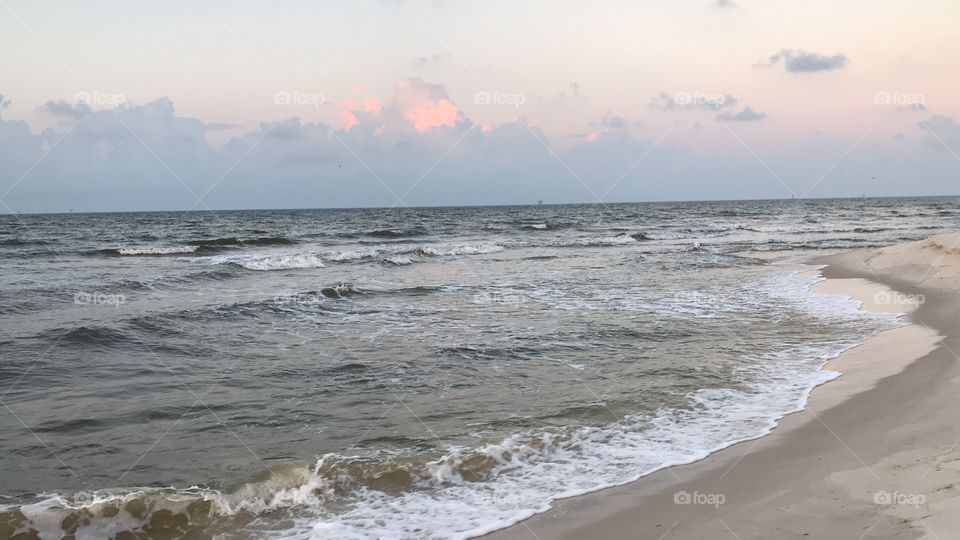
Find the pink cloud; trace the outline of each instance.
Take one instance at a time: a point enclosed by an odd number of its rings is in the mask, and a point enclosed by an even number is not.
[[[404,119],[417,131],[421,133],[440,127],[450,127],[455,125],[464,118],[462,113],[452,102],[443,86],[431,84],[415,78],[401,80],[394,88],[394,94],[391,101],[385,108]]]
[[[457,122],[460,116],[460,111],[448,100],[444,99],[436,103],[436,105],[426,105],[410,109],[404,112],[404,116],[414,127],[417,131],[422,133],[434,128],[445,126],[454,126]]]
[[[340,117],[344,129],[349,130],[357,126],[365,126],[376,134],[382,134],[388,129],[399,132],[409,131],[411,127],[418,133],[425,133],[431,130],[443,127],[452,127],[465,120],[463,113],[452,102],[443,86],[430,84],[418,79],[404,79],[397,83],[389,100],[382,102],[375,98],[362,96],[342,102]]]
[[[349,110],[341,111],[340,118],[344,129],[349,130],[359,124],[359,120],[353,112]]]

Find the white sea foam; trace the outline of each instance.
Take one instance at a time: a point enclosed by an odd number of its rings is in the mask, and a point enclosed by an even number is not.
[[[413,264],[413,260],[409,256],[399,255],[384,258],[384,260],[389,263],[400,266]]]
[[[140,247],[120,248],[116,251],[121,255],[158,255],[179,254],[183,254],[195,252],[199,246],[193,245],[187,246],[148,247]]]
[[[373,490],[358,492],[356,501],[341,513],[301,519],[282,536],[290,539],[321,538],[472,538],[512,524],[549,508],[554,500],[631,482],[665,467],[697,461],[722,448],[768,434],[784,415],[803,409],[813,388],[838,376],[822,369],[827,360],[858,344],[856,338],[787,348],[772,352],[742,368],[743,389],[703,389],[690,394],[690,409],[663,409],[652,416],[631,416],[605,427],[578,427],[565,431],[521,433],[479,449],[455,449],[431,465],[431,485],[396,496]],[[855,300],[815,295],[806,287],[816,279],[797,274],[770,279],[759,288],[781,300],[813,305],[810,312],[840,320],[849,317],[876,319],[878,327],[896,325],[896,317],[860,312]],[[469,483],[456,473],[462,460],[479,452],[498,462],[491,481]]]
[[[333,251],[324,253],[324,258],[331,261],[341,262],[345,262],[364,259],[373,258],[379,255],[380,251],[376,249],[369,248],[367,249],[363,249],[340,251]]]
[[[546,432],[520,434],[478,450],[498,463],[492,482],[467,482],[457,474],[457,466],[468,452],[457,449],[432,465],[434,489],[407,492],[397,497],[377,491],[366,491],[349,511],[325,518],[301,520],[284,538],[472,538],[517,522],[548,509],[556,499],[574,496],[633,481],[665,467],[697,461],[722,448],[770,433],[780,416],[803,408],[810,389],[836,376],[826,372],[804,373],[790,369],[776,373],[775,380],[795,380],[791,383],[772,383],[744,392],[729,390],[701,390],[693,396],[695,409],[662,411],[653,418],[629,417],[610,427],[583,427],[564,435]],[[805,357],[805,351],[793,351],[796,358]],[[841,349],[833,349],[828,354],[838,354]]]
[[[443,256],[474,255],[494,253],[503,251],[504,247],[498,244],[484,243],[478,244],[468,244],[441,246],[428,246],[420,248],[420,253],[425,256]]]
[[[334,483],[343,481],[350,471],[334,467],[339,477],[317,475],[327,461],[347,464],[349,456],[322,456],[314,469],[299,466],[277,471],[266,480],[248,484],[229,494],[202,489],[199,496],[212,502],[215,513],[231,515],[241,512],[259,514],[285,508],[297,508],[288,530],[263,532],[264,537],[295,539],[424,538],[465,539],[489,533],[549,509],[555,500],[631,482],[665,467],[697,461],[718,450],[768,434],[784,415],[803,409],[813,388],[838,376],[823,369],[827,360],[858,344],[858,338],[786,347],[768,352],[739,368],[740,389],[701,389],[688,395],[689,408],[663,408],[653,414],[629,416],[606,426],[583,426],[519,432],[498,442],[475,448],[451,448],[445,456],[429,464],[416,489],[396,494],[360,487],[345,495],[334,491]],[[846,297],[814,295],[807,287],[820,278],[799,273],[769,277],[755,287],[760,302],[779,303],[836,321],[872,321],[878,329],[898,324],[897,316],[861,312],[857,302]],[[466,463],[475,462],[482,455],[496,463],[487,481],[468,481],[458,473]],[[25,507],[25,514],[54,531],[62,518],[53,502],[41,507]],[[82,532],[88,537],[139,525],[93,522]],[[333,513],[327,505],[331,497],[337,497],[337,511]]]
[[[476,245],[465,245],[457,246],[449,250],[447,254],[456,255],[471,255],[495,253],[503,251],[504,247],[494,244],[478,244]]]
[[[310,253],[297,254],[255,255],[211,257],[211,260],[216,264],[234,264],[250,270],[267,271],[294,269],[320,268],[326,266],[318,255]]]
[[[787,276],[776,276],[762,284],[763,292],[771,297],[787,302],[808,314],[821,317],[840,316],[855,317],[860,316],[873,318],[878,320],[895,321],[900,319],[901,315],[894,313],[879,313],[865,314],[860,311],[861,303],[853,298],[836,295],[824,295],[812,293],[810,287],[826,278],[809,272],[810,267]],[[802,287],[795,286],[798,282]]]
[[[633,245],[641,243],[636,238],[627,234],[622,234],[613,236],[605,236],[569,237],[565,236],[555,237],[545,237],[538,239],[529,239],[531,238],[505,240],[503,243],[513,248],[546,247],[565,248],[618,246]]]

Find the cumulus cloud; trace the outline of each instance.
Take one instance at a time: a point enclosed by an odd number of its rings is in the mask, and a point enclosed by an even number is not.
[[[616,115],[611,115],[608,113],[599,123],[601,127],[612,129],[625,129],[629,126],[629,122],[625,117]]]
[[[624,116],[614,115],[608,112],[600,121],[591,121],[590,124],[593,130],[585,133],[575,133],[568,136],[589,143],[595,143],[603,137],[615,137],[628,134],[626,130],[632,125]]]
[[[410,78],[401,81],[395,85],[391,98],[383,104],[376,98],[370,97],[348,100],[341,104],[341,120],[343,127],[349,130],[357,128],[380,135],[389,131],[405,133],[412,129],[422,134],[435,129],[453,127],[464,121],[463,113],[454,105],[443,86],[427,83],[417,78]]]
[[[81,102],[75,103],[71,103],[64,100],[59,100],[55,101],[49,101],[41,108],[46,112],[60,119],[67,120],[78,120],[90,115],[93,111],[89,105]]]
[[[356,124],[335,128],[322,123],[304,123],[295,118],[260,125],[258,129],[233,138],[214,151],[205,141],[209,127],[200,120],[177,115],[172,102],[165,98],[146,104],[92,112],[79,119],[71,131],[48,130],[34,135],[26,123],[0,120],[0,192],[4,191],[55,141],[57,146],[12,189],[3,202],[23,211],[183,209],[273,207],[304,207],[505,202],[518,195],[522,178],[529,189],[535,175],[560,175],[560,163],[541,145],[539,129],[519,123],[499,126],[484,132],[465,119],[441,86],[408,79],[399,83],[384,104],[373,98],[362,98],[344,112],[355,112]],[[53,101],[52,110],[73,115],[73,110]],[[396,197],[412,187],[419,187],[406,201]],[[568,200],[583,199],[581,194],[569,195]],[[196,197],[210,190],[200,203]]]
[[[751,107],[747,106],[745,108],[738,112],[727,111],[719,114],[715,117],[718,121],[729,122],[746,122],[759,121],[765,119],[767,115],[765,113],[754,111]]]
[[[94,210],[120,209],[141,210],[156,208],[158,204],[186,209],[195,199],[190,190],[200,193],[216,179],[220,165],[217,155],[206,143],[203,123],[196,119],[177,116],[170,99],[163,98],[141,106],[125,106],[117,109],[94,111],[79,118],[69,130],[48,129],[35,136],[24,122],[0,122],[0,147],[10,150],[0,154],[0,172],[17,171],[14,175],[0,174],[2,189],[14,187],[5,199],[5,203],[43,211],[72,208]],[[34,160],[36,166],[30,169],[21,166],[24,160]],[[48,153],[39,161],[40,149],[48,149]],[[14,186],[12,179],[22,175],[27,172]],[[53,110],[63,109],[56,101]]]
[[[826,71],[840,69],[847,65],[848,59],[844,54],[840,53],[831,56],[807,52],[803,50],[784,49],[779,52],[770,56],[768,60],[757,63],[757,67],[770,67],[783,63],[785,71],[796,73]]]
[[[291,118],[258,126],[215,149],[207,144],[208,125],[198,119],[179,116],[169,98],[107,110],[95,110],[77,121],[71,131],[51,129],[35,135],[24,122],[0,121],[0,193],[54,142],[60,141],[5,197],[4,204],[21,211],[85,211],[228,208],[331,207],[532,203],[539,199],[554,202],[594,201],[619,176],[625,176],[604,200],[631,200],[649,196],[650,187],[633,176],[648,167],[663,166],[660,148],[648,152],[643,166],[624,174],[636,160],[653,146],[653,141],[636,139],[617,126],[627,125],[624,118],[607,115],[603,122],[611,130],[564,152],[553,148],[543,131],[522,119],[484,128],[465,117],[443,87],[413,78],[399,82],[385,100],[360,95],[342,111],[355,115],[352,125],[334,126]]]
[[[728,94],[693,92],[684,91],[671,94],[662,92],[650,100],[650,104],[652,108],[663,111],[715,111],[734,106],[738,101],[736,97]]]

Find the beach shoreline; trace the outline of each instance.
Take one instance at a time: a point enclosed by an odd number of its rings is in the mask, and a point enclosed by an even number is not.
[[[941,538],[959,527],[960,493],[960,435],[953,413],[960,407],[960,367],[955,351],[960,351],[960,329],[952,316],[960,306],[960,235],[948,235],[878,250],[843,253],[816,259],[824,280],[811,287],[817,294],[844,295],[860,301],[864,310],[903,313],[905,325],[878,334],[827,363],[826,369],[842,373],[839,378],[813,389],[805,409],[785,416],[771,434],[736,444],[695,463],[664,469],[633,483],[555,502],[551,510],[483,538],[692,538]]]

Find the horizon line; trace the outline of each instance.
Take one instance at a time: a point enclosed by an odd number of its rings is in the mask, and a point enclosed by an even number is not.
[[[90,215],[103,214],[139,214],[162,213],[247,212],[276,211],[316,211],[383,210],[413,210],[432,209],[534,207],[589,206],[610,205],[701,203],[757,202],[792,201],[799,203],[805,201],[901,199],[946,198],[959,198],[960,194],[946,195],[880,195],[874,196],[820,197],[722,199],[659,200],[637,201],[556,203],[539,202],[533,203],[516,203],[461,205],[389,206],[323,207],[251,208],[164,210],[119,210],[97,211],[65,211],[17,212],[0,212],[0,216]]]

